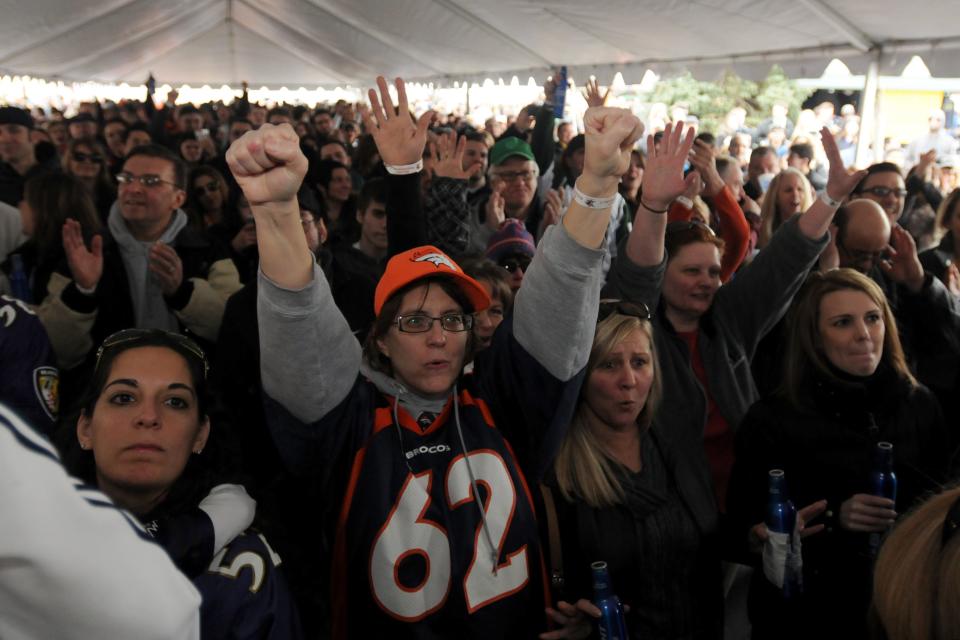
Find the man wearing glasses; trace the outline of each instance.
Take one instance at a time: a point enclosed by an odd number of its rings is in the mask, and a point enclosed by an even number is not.
[[[506,219],[516,219],[522,222],[532,236],[537,233],[543,213],[541,203],[537,197],[538,183],[540,176],[539,168],[530,145],[520,138],[504,137],[491,148],[489,155],[490,168],[488,174],[490,194],[486,201],[478,204],[478,215],[471,215],[470,250],[480,253],[485,251],[490,238]]]
[[[869,166],[867,174],[854,191],[854,197],[865,198],[878,203],[888,216],[891,225],[896,225],[903,211],[907,192],[904,179],[898,166],[889,162],[883,162]]]
[[[74,334],[51,340],[56,345],[68,341],[71,353],[81,361],[90,355],[90,347],[112,332],[124,328],[155,328],[178,332],[188,331],[203,340],[216,341],[227,298],[241,287],[237,271],[225,250],[203,233],[189,226],[186,213],[180,208],[185,200],[186,171],[182,162],[167,149],[156,145],[146,145],[132,149],[118,175],[118,197],[108,216],[106,238],[86,243],[78,224],[64,227],[64,247],[73,277],[55,301],[60,315],[75,322],[57,322],[53,332],[73,330]],[[58,353],[62,365],[64,354]],[[65,366],[78,364],[76,360]]]

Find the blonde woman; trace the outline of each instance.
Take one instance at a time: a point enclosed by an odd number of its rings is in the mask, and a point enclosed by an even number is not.
[[[561,555],[563,586],[555,581],[556,608],[549,613],[562,628],[540,636],[545,639],[587,637],[591,617],[599,614],[591,604],[590,562],[607,561],[615,591],[629,608],[626,622],[632,638],[712,638],[721,636],[720,562],[708,543],[718,524],[708,466],[679,453],[675,433],[665,433],[655,422],[655,412],[662,393],[649,312],[645,306],[608,299],[600,303],[599,320],[587,368],[587,374],[572,423],[560,448],[548,486],[557,514],[557,535],[547,536]],[[551,559],[558,551],[550,548]]]
[[[955,638],[960,625],[960,609],[956,605],[960,597],[960,487],[954,487],[930,498],[897,525],[883,544],[875,567],[871,619],[874,637],[889,640],[946,640]]]
[[[761,224],[757,246],[761,248],[766,246],[775,232],[783,222],[807,210],[813,203],[813,190],[807,178],[798,169],[788,168],[783,170],[773,178],[763,198],[761,209]]]

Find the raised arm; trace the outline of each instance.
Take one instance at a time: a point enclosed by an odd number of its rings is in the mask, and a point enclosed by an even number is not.
[[[683,177],[683,168],[694,140],[694,130],[689,128],[684,138],[682,127],[668,124],[658,148],[654,143],[653,136],[649,135],[647,139],[648,156],[641,186],[642,196],[634,219],[633,228],[626,245],[626,255],[632,263],[642,267],[660,265],[664,256],[664,238],[667,220],[666,212],[675,198],[683,193],[690,183],[701,178],[696,170]]]
[[[827,203],[823,197],[817,198],[808,210],[800,217],[798,226],[801,232],[808,238],[812,240],[818,240],[826,234],[832,221],[840,202],[849,195],[866,174],[866,169],[850,174],[846,171],[833,135],[827,127],[823,127],[820,133],[822,142],[829,161],[829,170],[828,181],[825,191],[826,197],[837,202],[838,206],[833,206]]]
[[[416,123],[410,118],[408,101],[403,80],[399,78],[394,79],[399,103],[396,111],[383,76],[376,78],[381,98],[372,88],[368,93],[372,109],[363,113],[365,128],[373,137],[380,155],[387,169],[387,218],[388,252],[390,256],[427,243],[426,223],[422,203],[420,188],[423,152],[426,144],[427,130],[434,112],[426,111]]]
[[[248,132],[232,144],[226,155],[228,165],[250,204],[257,224],[257,239],[261,270],[266,277],[282,288],[295,289],[305,287],[312,279],[315,260],[308,247],[300,218],[297,193],[307,169],[307,159],[299,149],[299,139],[293,128],[286,124],[276,126],[264,123],[258,130]]]
[[[720,236],[724,239],[725,246],[721,263],[721,282],[727,282],[745,257],[749,244],[750,228],[746,218],[733,196],[729,188],[724,182],[718,172],[712,147],[702,141],[695,141],[690,161],[701,175],[704,184],[703,195],[712,199],[715,210],[720,220]]]
[[[628,167],[631,149],[641,130],[639,120],[626,109],[590,108],[585,115],[586,139],[584,170],[577,182],[575,196],[560,224],[548,228],[516,299],[513,323],[516,340],[552,374],[561,380],[568,380],[585,365],[592,344],[599,294],[604,242],[610,219],[610,210],[617,192],[619,177]]]
[[[460,136],[459,142],[454,131],[439,136],[436,145],[437,159],[434,165],[434,175],[425,203],[428,242],[455,256],[463,253],[469,248],[471,232],[471,210],[467,200],[468,184],[469,178],[482,169],[482,163],[476,163],[467,169],[463,168],[463,157],[466,146],[466,136]]]
[[[267,124],[235,141],[226,154],[229,166],[251,205],[256,220],[261,274],[258,283],[258,315],[261,357],[261,374],[264,391],[302,422],[310,423],[319,419],[345,398],[353,384],[360,365],[360,348],[345,319],[335,305],[327,283],[308,248],[300,219],[296,195],[306,170],[307,160],[300,151],[298,137],[289,125],[274,126]],[[311,380],[311,393],[302,393],[302,380]]]

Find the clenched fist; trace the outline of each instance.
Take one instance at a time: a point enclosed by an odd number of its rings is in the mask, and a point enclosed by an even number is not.
[[[261,206],[273,203],[289,202],[295,199],[307,169],[307,161],[300,149],[298,136],[289,124],[274,125],[264,124],[257,130],[249,131],[231,145],[226,155],[228,166],[252,206]]]
[[[629,165],[632,148],[643,132],[643,126],[639,119],[628,110],[608,107],[590,107],[584,115],[585,137],[585,152],[584,173],[599,178],[618,178],[625,173]]]

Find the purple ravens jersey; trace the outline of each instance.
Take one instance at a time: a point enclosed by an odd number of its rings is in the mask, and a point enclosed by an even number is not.
[[[46,331],[35,313],[24,303],[3,294],[0,298],[0,388],[0,400],[17,412],[29,423],[49,435],[54,428],[59,409],[59,375],[55,359]]]

